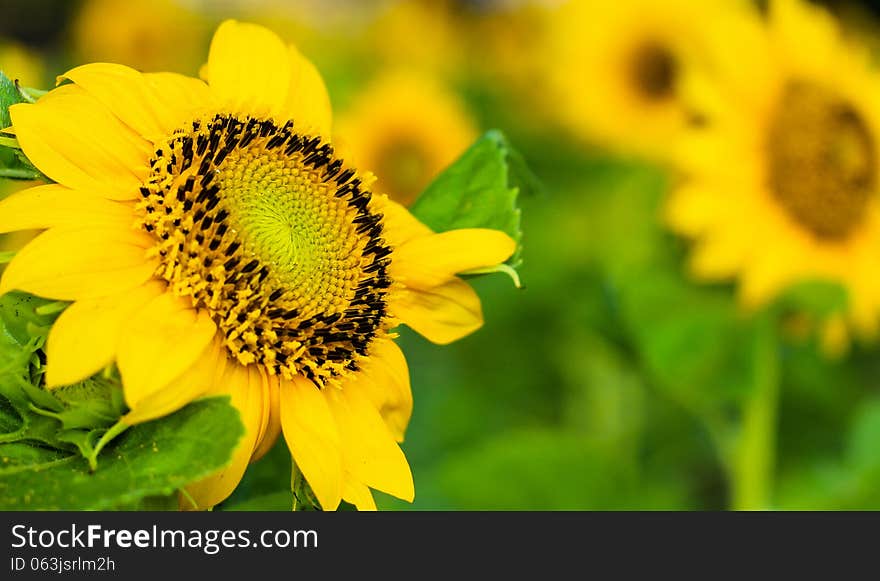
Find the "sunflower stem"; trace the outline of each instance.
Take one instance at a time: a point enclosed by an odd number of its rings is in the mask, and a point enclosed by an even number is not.
[[[128,428],[130,426],[121,419],[105,432],[95,446],[91,454],[87,457],[90,467],[90,469],[93,473],[97,468],[97,457],[105,445]]]
[[[764,315],[759,321],[752,354],[755,374],[752,390],[745,403],[741,428],[735,448],[732,469],[732,508],[736,510],[767,510],[770,506],[773,482],[780,387],[780,377],[778,349],[772,318]]]

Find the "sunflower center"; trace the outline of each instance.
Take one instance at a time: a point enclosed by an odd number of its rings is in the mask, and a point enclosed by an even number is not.
[[[672,51],[661,42],[649,41],[636,48],[631,57],[630,68],[632,81],[639,94],[648,101],[662,101],[670,98],[674,95],[678,72],[678,61]]]
[[[161,258],[157,275],[167,281],[173,293],[191,298],[194,307],[207,309],[223,334],[230,354],[244,365],[259,364],[286,377],[301,374],[321,385],[327,380],[357,369],[372,340],[391,326],[386,313],[386,297],[391,284],[387,271],[392,250],[382,239],[383,217],[370,209],[371,193],[320,138],[295,133],[292,122],[280,126],[270,120],[217,115],[178,131],[153,155],[151,176],[141,190],[143,198],[137,207],[143,228],[158,238],[154,253]]]
[[[791,82],[785,88],[770,123],[767,136],[768,178],[771,192],[792,218],[818,238],[832,240],[842,240],[849,236],[863,219],[868,203],[876,188],[876,145],[867,123],[854,106],[831,90],[817,85],[801,82]]]

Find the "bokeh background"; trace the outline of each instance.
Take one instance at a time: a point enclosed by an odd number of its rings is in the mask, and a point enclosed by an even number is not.
[[[676,157],[681,132],[712,125],[714,108],[663,111],[658,121],[627,93],[627,79],[665,104],[686,91],[712,96],[716,77],[747,77],[765,49],[760,41],[770,18],[768,2],[710,1],[415,0],[406,2],[241,0],[0,0],[0,69],[29,87],[50,88],[57,74],[84,62],[119,62],[143,70],[169,70],[196,76],[216,24],[228,17],[263,23],[300,48],[325,76],[333,102],[338,145],[360,166],[374,171],[386,192],[408,203],[482,132],[495,127],[505,132],[543,186],[521,193],[524,241],[521,290],[500,274],[473,280],[484,304],[485,327],[457,344],[438,347],[403,329],[402,339],[410,366],[415,406],[404,447],[416,481],[416,501],[411,505],[377,493],[380,509],[880,509],[880,350],[874,336],[849,323],[850,288],[831,277],[781,289],[758,305],[744,304],[738,276],[702,278],[692,265],[693,244],[664,219],[671,194],[688,179]],[[283,445],[251,467],[238,491],[220,509],[288,507],[289,461]],[[858,78],[877,78],[878,2],[832,2],[818,19],[868,56]],[[644,69],[631,70],[615,56],[620,46],[650,48]],[[731,174],[750,171],[746,156],[723,159]],[[810,59],[814,34],[805,32],[801,51]],[[745,83],[758,92],[767,81],[757,73]],[[26,235],[0,239],[4,249],[14,249]],[[689,62],[677,50],[700,56],[691,80]],[[4,196],[24,184],[0,181]]]

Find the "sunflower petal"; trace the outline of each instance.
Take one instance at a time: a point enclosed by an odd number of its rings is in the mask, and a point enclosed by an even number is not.
[[[63,77],[69,79],[84,89],[116,115],[122,122],[135,130],[143,137],[154,142],[168,136],[186,121],[192,119],[196,103],[207,103],[210,93],[204,82],[171,73],[147,75],[123,65],[106,63],[94,63],[77,67],[67,72]]]
[[[272,375],[267,377],[267,387],[269,396],[267,401],[269,407],[267,423],[264,432],[261,436],[253,453],[252,462],[258,460],[272,448],[281,432],[280,407],[280,395],[279,391],[280,381],[280,377],[276,375]]]
[[[342,390],[334,389],[325,389],[327,401],[335,419],[341,438],[345,470],[362,483],[407,501],[412,501],[414,497],[414,487],[411,473],[407,460],[377,411],[366,396],[365,390],[346,386]],[[355,383],[362,380],[356,376],[348,382]]]
[[[516,244],[512,238],[503,232],[487,229],[460,229],[413,239],[399,247],[395,251],[391,265],[395,278],[410,288],[427,289],[446,283],[458,273],[482,267],[497,265],[511,256],[515,250]]]
[[[216,332],[216,326],[206,311],[197,311],[191,308],[189,301],[177,297],[165,291],[147,304],[128,324],[119,345],[117,361],[122,379],[126,401],[131,409],[136,409],[144,399],[161,390],[193,365],[203,353]]]
[[[96,299],[78,301],[68,307],[58,318],[51,328],[47,342],[47,358],[46,383],[49,388],[72,384],[85,379],[110,364],[115,357],[124,323],[138,310],[157,296],[162,291],[161,284],[149,283],[122,294]]]
[[[132,425],[152,420],[174,412],[208,392],[215,386],[216,370],[222,363],[225,358],[225,348],[221,340],[215,335],[215,339],[211,343],[202,353],[191,367],[164,388],[146,397],[138,403],[136,408],[132,410],[122,418],[128,425]]]
[[[145,233],[103,226],[90,228],[53,228],[41,234],[19,251],[4,271],[0,283],[0,294],[15,289],[58,300],[75,300],[96,298],[117,294],[141,285],[151,277],[156,268],[156,262],[145,257],[145,248],[153,242]]]
[[[341,440],[335,421],[325,398],[317,387],[306,378],[296,377],[291,381],[282,382],[280,389],[280,415],[283,434],[296,464],[303,474],[324,510],[335,510],[339,505],[342,495],[342,485],[343,477]]]
[[[278,36],[262,26],[228,20],[219,26],[212,40],[205,74],[212,90],[223,103],[235,112],[247,112],[260,115],[283,116],[286,98],[290,84],[291,61],[287,48]]]
[[[345,479],[343,486],[343,499],[347,502],[354,505],[359,511],[377,511],[375,501],[369,488],[353,479],[350,476]]]
[[[131,200],[137,198],[140,185],[149,173],[148,160],[151,150],[149,144],[118,119],[98,101],[83,91],[67,90],[53,96],[54,91],[35,104],[14,104],[9,110],[19,143],[30,161],[51,179],[72,188],[117,200]]]
[[[383,235],[393,248],[397,248],[414,239],[432,235],[433,231],[427,226],[418,220],[407,208],[385,196],[375,196],[377,208],[383,215],[387,226],[383,231]]]
[[[124,228],[130,226],[133,220],[132,208],[127,205],[77,191],[58,184],[47,184],[38,186],[17,192],[0,201],[0,234],[19,230],[38,229],[60,226],[82,226],[108,224],[114,224]]]
[[[201,509],[210,508],[227,498],[239,483],[251,459],[261,428],[264,424],[264,414],[269,396],[264,374],[254,366],[245,367],[237,364],[227,365],[222,381],[211,394],[230,394],[233,406],[237,408],[245,428],[245,435],[236,448],[230,464],[216,473],[198,482],[187,487],[187,491]]]
[[[293,45],[289,49],[291,67],[290,72],[290,84],[284,109],[285,116],[289,116],[299,126],[303,128],[308,132],[314,132],[329,141],[332,130],[332,112],[330,100],[326,87],[320,74],[311,62],[302,55]]]
[[[407,363],[403,353],[393,340],[374,340],[368,360],[364,365],[365,380],[362,384],[370,400],[381,415],[397,441],[402,442],[413,410],[413,400]]]
[[[444,284],[425,290],[402,290],[395,294],[390,309],[392,314],[418,333],[436,344],[448,344],[464,337],[478,330],[484,323],[479,295],[465,282],[456,278]]]

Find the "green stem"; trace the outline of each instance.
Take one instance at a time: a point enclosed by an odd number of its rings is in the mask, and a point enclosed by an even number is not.
[[[97,457],[105,445],[109,443],[113,439],[124,431],[130,426],[121,419],[119,421],[107,430],[97,443],[93,450],[92,454],[86,457],[89,463],[91,472],[94,472],[97,468]]]
[[[35,180],[41,177],[39,173],[28,169],[20,168],[0,168],[0,178],[16,179],[31,180]]]
[[[755,377],[752,391],[745,404],[741,429],[735,449],[732,468],[732,508],[736,510],[764,510],[770,508],[775,462],[776,437],[780,387],[779,383],[780,377],[778,349],[773,322],[769,316],[758,322],[760,327],[755,340],[753,353],[755,368]]]

